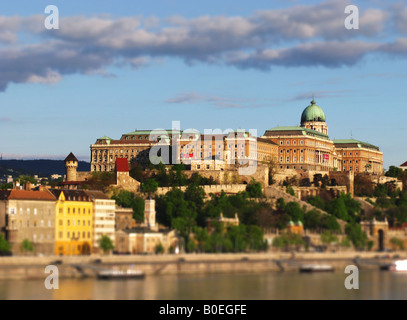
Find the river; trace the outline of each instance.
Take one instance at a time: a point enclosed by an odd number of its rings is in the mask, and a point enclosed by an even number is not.
[[[59,300],[75,299],[86,300],[225,300],[283,300],[288,299],[301,300],[310,299],[314,300],[325,299],[353,299],[365,300],[372,299],[407,299],[407,273],[395,273],[387,271],[369,270],[359,270],[359,289],[347,290],[344,284],[347,274],[336,271],[332,273],[318,273],[308,274],[293,272],[283,272],[227,274],[183,275],[171,275],[149,276],[142,280],[98,280],[93,278],[81,279],[59,279],[59,289],[47,290],[42,280],[8,280],[0,282],[0,300],[28,300],[32,299]]]

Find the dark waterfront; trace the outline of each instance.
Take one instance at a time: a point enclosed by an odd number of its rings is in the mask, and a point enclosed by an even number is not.
[[[4,280],[0,282],[0,299],[5,300],[53,299],[58,300],[72,299],[87,300],[283,300],[287,299],[302,300],[310,299],[315,300],[323,299],[328,300],[344,299],[361,300],[378,299],[382,300],[407,299],[407,273],[394,273],[386,271],[368,270],[359,270],[359,290],[347,290],[344,285],[345,279],[348,275],[339,271],[332,273],[320,273],[306,274],[294,272],[280,272],[260,273],[188,275],[172,275],[148,276],[143,280],[111,281],[103,281],[95,279],[60,279],[58,290],[46,290],[42,280]]]

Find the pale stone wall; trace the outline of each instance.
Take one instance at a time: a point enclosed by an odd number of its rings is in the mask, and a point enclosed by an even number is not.
[[[121,188],[130,191],[135,192],[139,192],[140,190],[140,182],[139,182],[131,177],[130,176],[128,172],[118,172],[117,175],[116,182],[117,180],[116,185],[113,186],[119,188]]]
[[[326,189],[322,189],[318,187],[302,187],[292,186],[293,189],[296,197],[301,200],[305,200],[307,197],[312,196],[317,196],[321,194],[322,190],[325,190],[332,191],[334,194],[339,195],[342,193],[347,193],[347,189],[346,186],[327,186]]]
[[[207,195],[211,193],[219,193],[223,191],[227,193],[232,193],[234,194],[240,192],[245,191],[247,186],[246,184],[230,184],[228,185],[210,185],[202,186],[202,187]],[[163,195],[172,190],[172,187],[161,187],[157,189],[156,194],[159,195]],[[181,189],[179,190],[186,192],[184,191],[188,188],[185,186],[181,186],[183,187],[177,187],[177,189]]]

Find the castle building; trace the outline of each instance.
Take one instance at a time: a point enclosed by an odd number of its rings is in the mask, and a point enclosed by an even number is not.
[[[159,155],[167,163],[183,163],[187,165],[193,165],[196,170],[213,170],[213,167],[224,168],[228,165],[234,165],[242,160],[246,164],[251,161],[269,162],[273,159],[277,162],[278,146],[273,141],[256,137],[244,130],[238,130],[230,132],[204,135],[195,130],[181,131],[168,130],[168,131],[143,130],[124,134],[120,140],[113,140],[107,137],[99,138],[91,147],[91,171],[113,171],[117,159],[122,158],[127,159],[129,165],[133,162],[146,163],[150,160],[149,150],[153,147],[161,146],[161,153],[165,151],[167,155]]]
[[[326,172],[331,171],[340,171],[369,172],[378,175],[382,174],[383,166],[383,154],[378,147],[364,142],[351,139],[347,140],[331,140],[328,135],[328,128],[324,111],[312,100],[310,105],[305,108],[301,115],[301,119],[300,126],[286,127],[277,127],[266,131],[263,138],[270,139],[279,146],[279,165],[280,169],[288,169],[305,170]]]
[[[183,163],[191,166],[191,170],[223,170],[233,165],[245,162],[245,164],[255,161],[262,163],[276,162],[280,169],[306,170],[323,172],[338,171],[369,172],[378,175],[382,175],[383,165],[383,154],[378,147],[358,140],[331,140],[328,135],[328,127],[324,111],[313,100],[302,112],[299,126],[280,126],[267,130],[262,137],[255,137],[249,132],[242,129],[224,133],[202,134],[195,130],[182,131],[172,130],[138,130],[122,135],[121,140],[114,140],[106,136],[98,139],[91,147],[91,171],[112,171],[117,158],[126,158],[129,164],[133,162],[141,163],[150,161],[150,150],[155,146],[161,146],[163,150],[168,150],[167,156],[171,159],[170,163]]]
[[[342,171],[367,172],[372,173],[379,174],[383,172],[383,154],[378,147],[365,142],[360,141],[352,139],[344,139],[340,140],[334,140],[335,150],[341,155],[342,161]]]

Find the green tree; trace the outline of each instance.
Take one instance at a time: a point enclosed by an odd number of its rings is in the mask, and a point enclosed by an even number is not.
[[[399,168],[395,166],[390,166],[388,171],[386,171],[385,176],[390,177],[399,178],[401,177],[403,173],[403,169]]]
[[[334,243],[338,242],[338,240],[337,236],[333,234],[333,233],[329,231],[326,231],[322,233],[320,237],[321,238],[321,242],[328,245]]]
[[[162,244],[161,243],[161,242],[157,244],[154,251],[155,251],[156,254],[163,254],[164,252],[164,248]]]
[[[7,240],[4,238],[3,234],[0,234],[0,256],[3,255],[9,255],[11,251],[11,247]]]
[[[400,250],[404,250],[404,244],[402,240],[398,238],[394,237],[390,239],[390,243],[394,246]]]
[[[322,174],[314,174],[313,179],[313,183],[315,187],[319,187],[320,185],[321,180],[322,182]]]
[[[298,202],[290,202],[288,203],[287,203],[284,210],[285,210],[294,222],[298,222],[299,221],[304,222],[304,213],[300,206]]]
[[[0,187],[1,190],[5,190],[12,189],[13,187],[13,183],[4,183],[6,184],[2,184]]]
[[[150,195],[156,192],[158,188],[158,183],[155,179],[151,178],[152,179],[147,179],[141,186],[141,191]]]
[[[295,196],[295,193],[293,188],[291,187],[293,186],[287,186],[286,188],[286,192],[291,195],[294,196]]]
[[[122,207],[127,208],[132,208],[133,210],[133,217],[137,222],[141,222],[144,221],[144,208],[145,202],[143,198],[139,196],[135,196],[135,194],[129,191],[123,190],[119,190],[121,191],[117,194],[112,195],[112,199],[116,200],[116,204]]]
[[[347,236],[354,246],[355,248],[359,249],[363,249],[365,246],[367,242],[367,236],[365,232],[364,233],[359,223],[352,222],[345,225],[345,232]]]
[[[259,198],[263,197],[262,187],[261,183],[256,181],[253,178],[252,180],[246,187],[246,191],[249,195],[250,198]]]
[[[34,246],[32,242],[28,239],[24,239],[21,244],[20,249],[22,253],[30,252],[34,252]]]
[[[28,182],[30,182],[32,184],[37,184],[37,180],[32,176],[26,175],[20,175],[18,179],[20,183],[20,185],[23,185],[27,183]]]
[[[300,180],[300,186],[306,187],[310,187],[311,186],[311,182],[309,178],[304,178]]]
[[[114,249],[114,245],[112,241],[109,236],[105,235],[101,235],[103,236],[98,239],[99,248],[105,253],[105,254]]]

